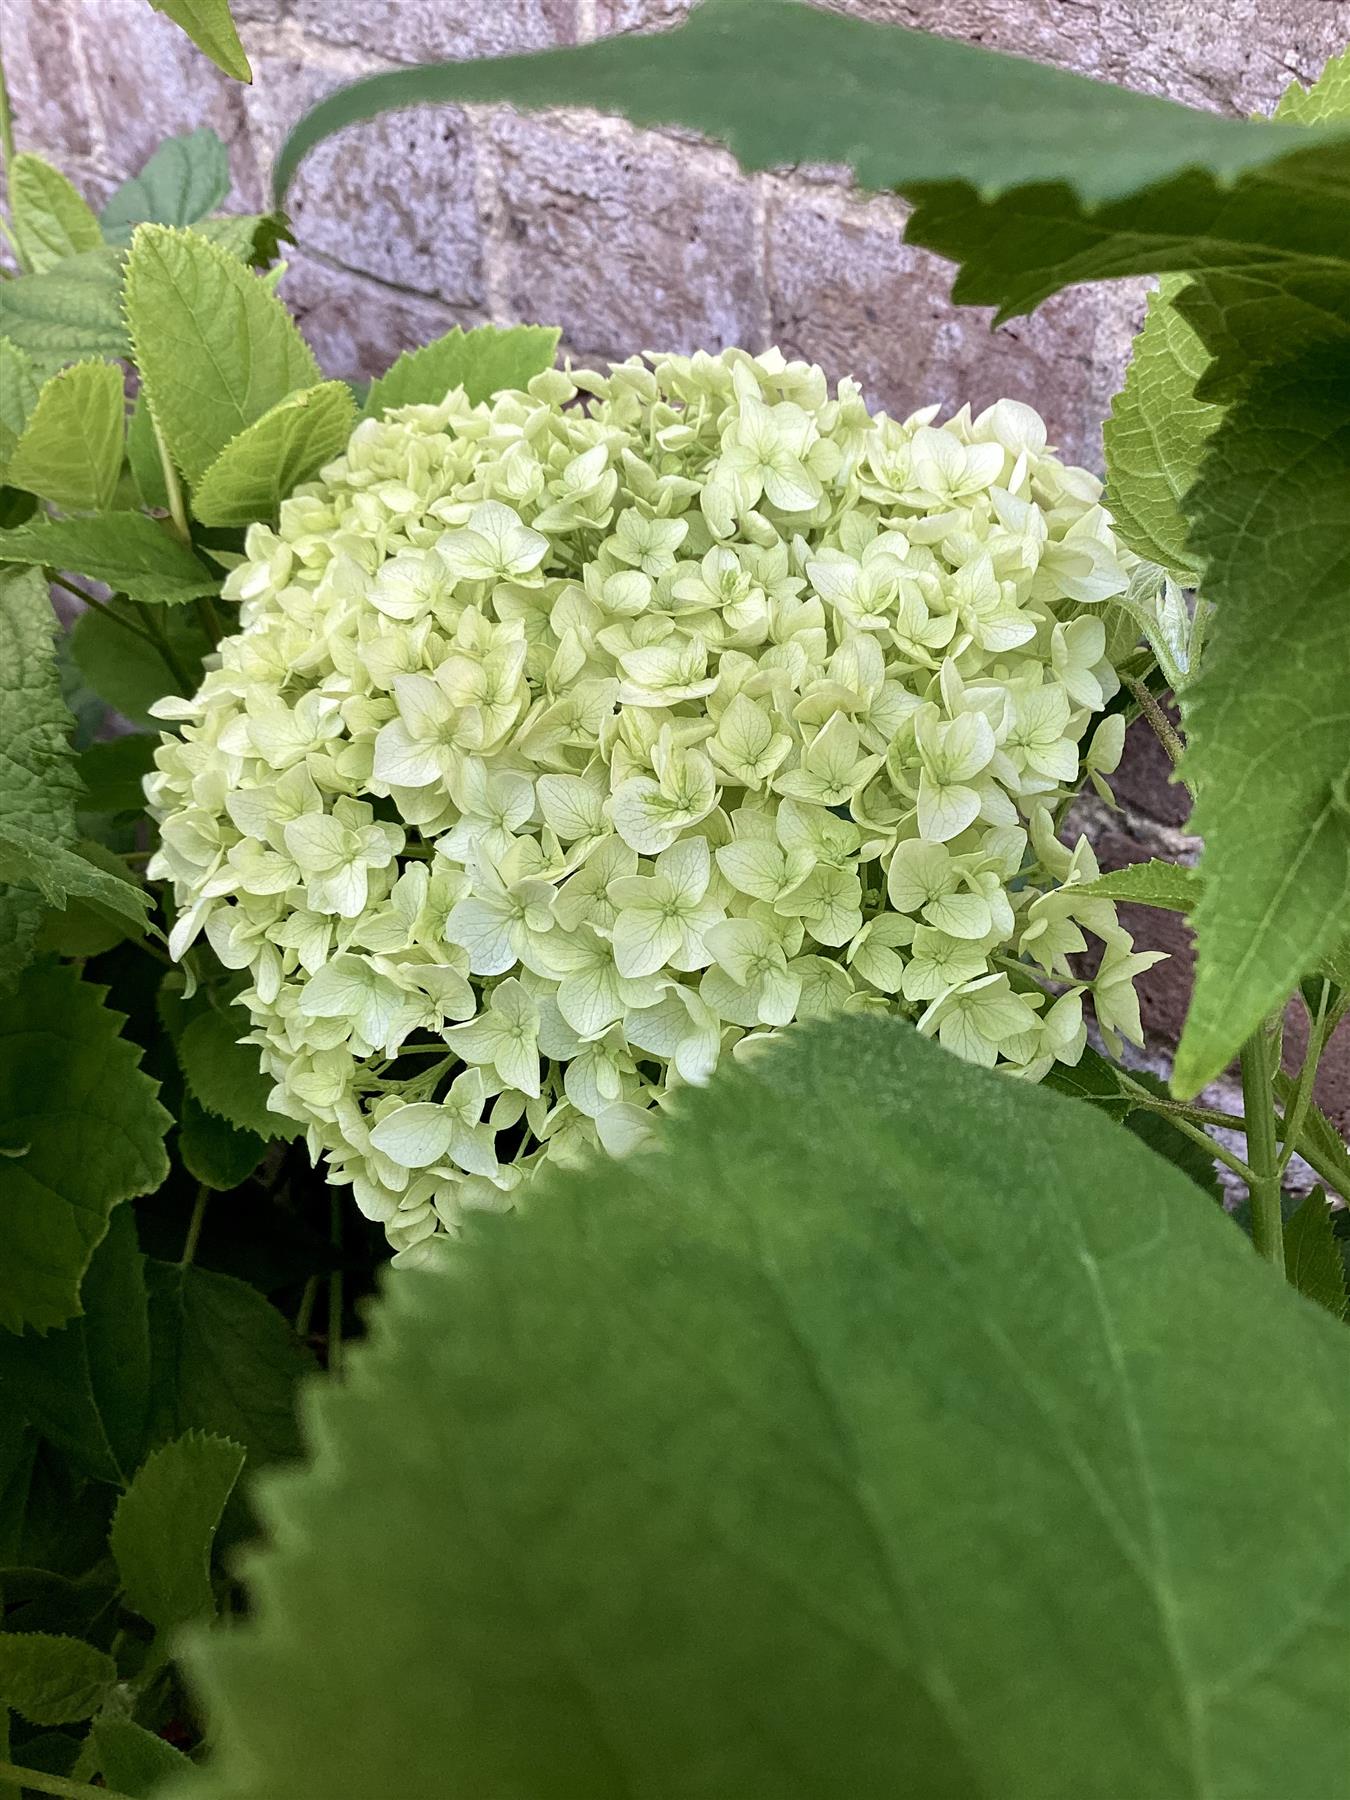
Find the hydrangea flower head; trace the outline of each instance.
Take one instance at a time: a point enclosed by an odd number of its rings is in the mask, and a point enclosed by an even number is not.
[[[732,351],[543,376],[476,406],[461,392],[359,424],[344,455],[282,505],[277,530],[255,525],[225,590],[241,613],[195,698],[165,705],[182,734],[165,738],[147,789],[163,835],[152,871],[175,883],[179,956],[199,933],[248,984],[239,996],[279,1113],[294,1120],[406,1260],[424,1259],[470,1208],[503,1208],[531,1166],[640,1144],[669,1095],[802,1019],[868,1008],[903,1013],[958,1055],[1030,1080],[1082,1055],[1084,987],[1070,958],[1100,939],[1103,1026],[1138,1037],[1132,980],[1143,966],[1108,902],[1075,895],[1096,870],[1088,847],[1059,844],[1052,819],[1083,777],[1109,774],[1120,754],[1119,720],[1093,721],[1118,688],[1096,606],[1126,589],[1131,558],[1114,541],[1095,478],[1058,461],[1033,410],[1005,400],[977,416],[872,416],[849,381],[832,396],[819,368]]]

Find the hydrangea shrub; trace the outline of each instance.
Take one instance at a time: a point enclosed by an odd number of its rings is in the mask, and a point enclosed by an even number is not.
[[[1086,775],[1101,785],[1121,754],[1121,715],[1093,720],[1117,689],[1099,605],[1125,590],[1133,560],[1114,539],[1095,477],[1058,461],[1033,410],[1009,400],[937,425],[935,407],[896,422],[809,365],[731,351],[548,374],[476,406],[462,392],[361,422],[342,457],[282,505],[277,530],[255,525],[226,590],[241,620],[196,697],[161,704],[183,735],[164,739],[148,789],[163,841],[150,872],[172,878],[180,911],[171,946],[180,957],[202,930],[226,967],[247,973],[243,1004],[280,1114],[292,1118],[405,1259],[422,1260],[468,1208],[503,1207],[532,1164],[641,1143],[654,1106],[797,1020],[856,1010],[902,1011],[959,1056],[1033,1081],[1082,1053],[1086,988],[1103,1031],[1139,1040],[1136,954],[1110,903],[1075,891],[1096,872],[1089,846],[1057,841],[1056,815]],[[1088,934],[1101,942],[1096,976],[1078,973]]]

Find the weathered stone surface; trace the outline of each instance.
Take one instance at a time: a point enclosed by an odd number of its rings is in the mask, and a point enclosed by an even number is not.
[[[480,308],[486,295],[472,128],[462,109],[425,106],[356,126],[319,146],[304,163],[287,203],[299,240],[359,272],[376,275],[388,283],[460,308]],[[296,56],[268,53],[255,58],[255,82],[243,100],[260,161],[269,171],[287,131],[311,105],[354,73]]]
[[[95,146],[87,87],[76,37],[76,22],[71,9],[42,0],[5,0],[2,31],[5,71],[18,147],[59,152],[69,159],[86,157]]]
[[[622,356],[643,348],[723,347],[734,342],[761,348],[766,336],[757,193],[721,153],[636,134],[618,124],[568,116],[526,117],[504,112],[492,116],[489,133],[496,164],[496,195],[490,229],[496,273],[493,310],[501,315],[561,324],[567,341],[582,355]]]
[[[249,90],[217,69],[173,23],[140,0],[66,0],[79,26],[104,159],[120,177],[138,170],[165,137],[204,125],[212,127],[226,144],[230,156],[234,203],[248,210],[263,205],[262,172],[249,134],[243,96]],[[258,28],[244,24],[240,34],[247,50],[255,54]]]
[[[394,60],[412,62],[485,56],[575,41],[577,0],[488,0],[359,0],[295,0],[291,11],[305,32],[326,43],[359,47]]]
[[[460,314],[434,302],[395,292],[376,282],[323,265],[302,255],[291,258],[280,289],[327,376],[365,380],[384,372],[399,354],[440,336],[457,323],[467,326],[478,321],[470,314]]]
[[[1142,311],[1142,287],[1134,283],[1080,289],[1055,298],[1031,316],[990,332],[991,313],[950,302],[951,265],[902,242],[903,211],[890,201],[845,202],[828,190],[801,191],[796,184],[775,180],[769,188],[766,261],[771,337],[787,354],[819,361],[833,378],[853,373],[872,402],[902,416],[916,407],[938,402],[948,411],[968,400],[976,409],[1004,396],[1031,402],[1046,417],[1052,438],[1070,458],[1101,468],[1100,424],[1122,379],[1130,336]]]
[[[1190,812],[1190,798],[1184,784],[1173,780],[1173,764],[1146,720],[1139,719],[1127,731],[1126,747],[1119,770],[1111,779],[1111,785],[1121,806],[1178,830],[1184,829]],[[1174,709],[1168,709],[1174,724],[1179,723]]]

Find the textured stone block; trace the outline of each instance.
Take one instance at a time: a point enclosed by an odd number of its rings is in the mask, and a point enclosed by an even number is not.
[[[358,46],[394,60],[410,62],[478,57],[575,41],[577,0],[470,0],[294,0],[293,15],[307,34],[330,44]]]
[[[1172,829],[1185,830],[1191,806],[1189,794],[1182,783],[1173,780],[1173,764],[1146,719],[1138,719],[1129,728],[1120,768],[1111,779],[1111,786],[1123,808]],[[1179,723],[1175,710],[1168,708],[1174,724]]]
[[[263,206],[262,174],[248,134],[244,97],[249,90],[217,69],[170,19],[153,11],[143,0],[74,0],[72,11],[79,24],[91,91],[110,169],[122,177],[137,170],[167,136],[205,126],[213,127],[228,147],[233,181],[233,204],[249,211]],[[240,37],[252,54],[258,28],[244,24]]]
[[[583,355],[622,356],[646,348],[690,350],[738,343],[761,348],[765,325],[756,192],[723,155],[587,118],[523,117],[504,112],[493,117],[490,134],[496,157],[497,191],[491,227],[498,275],[493,307],[498,315],[560,324],[568,343]]]
[[[47,0],[4,0],[1,36],[16,141],[19,147],[51,151],[70,159],[88,156],[94,148],[94,130],[72,11]]]
[[[356,126],[325,142],[306,159],[287,202],[298,239],[355,270],[461,308],[478,309],[485,297],[481,234],[476,193],[475,154],[470,123],[461,109],[423,106]],[[269,171],[287,131],[312,104],[351,75],[305,60],[266,52],[255,60],[255,83],[244,99],[259,162]]]
[[[900,415],[936,401],[949,411],[967,400],[978,409],[1003,396],[1028,401],[1045,415],[1053,441],[1072,459],[1101,468],[1100,425],[1123,375],[1130,335],[1142,313],[1143,290],[1137,283],[1079,289],[1048,302],[1029,318],[1016,319],[991,334],[989,310],[955,306],[950,299],[952,265],[902,242],[903,211],[891,201],[842,202],[830,191],[803,192],[787,182],[773,182],[768,210],[766,263],[772,338],[786,354],[820,362],[833,379],[851,373],[861,382],[870,402]]]
[[[301,255],[290,261],[280,289],[327,376],[366,380],[384,372],[400,354],[440,336],[456,324],[476,323],[472,315],[459,315],[437,303],[397,293],[361,277],[324,266]]]

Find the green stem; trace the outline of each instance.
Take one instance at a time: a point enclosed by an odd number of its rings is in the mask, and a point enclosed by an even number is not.
[[[1253,1241],[1258,1253],[1283,1274],[1284,1254],[1279,1156],[1277,1146],[1273,1082],[1275,1066],[1272,1036],[1263,1025],[1243,1045],[1240,1060],[1250,1174],[1246,1181],[1251,1195]]]
[[[1308,1042],[1292,1104],[1285,1113],[1283,1128],[1283,1145],[1279,1155],[1276,1174],[1282,1176],[1293,1155],[1313,1098],[1317,1074],[1327,1035],[1331,984],[1324,980],[1320,984],[1319,1002],[1315,1015],[1310,1012]]]
[[[62,1800],[130,1800],[130,1797],[104,1786],[96,1787],[42,1771],[22,1767],[6,1761],[0,1761],[0,1780],[14,1782],[17,1786]]]
[[[1180,768],[1185,751],[1184,743],[1153,695],[1143,682],[1128,675],[1125,683],[1175,768]],[[1195,789],[1183,775],[1183,781],[1194,801]]]
[[[158,649],[157,640],[149,629],[110,607],[107,603],[62,576],[46,571],[49,584],[66,592],[90,608],[100,612],[122,628],[138,636]]]
[[[199,1187],[195,1200],[186,1235],[180,1266],[189,1266],[193,1261],[201,1235],[206,1207],[210,1196],[210,1188],[203,1182]]]
[[[148,409],[162,470],[171,522],[175,534],[185,546],[190,546],[191,536],[183,493],[178,474],[159,426],[152,409]]]
[[[311,1275],[306,1279],[294,1324],[295,1335],[303,1341],[309,1337],[314,1307],[317,1295],[319,1280],[319,1275]]]

